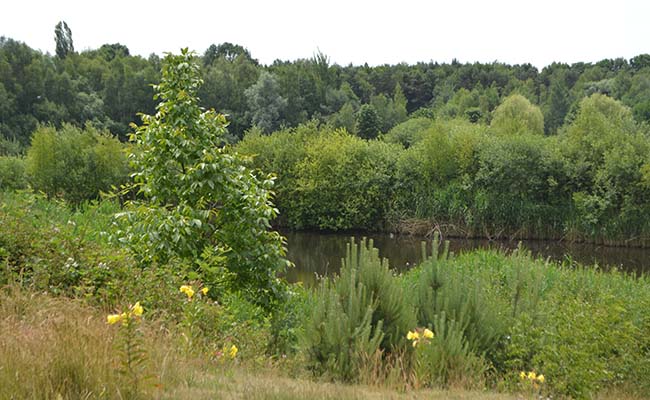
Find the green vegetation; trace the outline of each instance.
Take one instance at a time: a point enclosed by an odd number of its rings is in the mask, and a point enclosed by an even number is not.
[[[163,61],[162,82],[154,87],[157,96],[161,101],[154,116],[142,115],[143,125],[137,128],[132,137],[134,145],[131,155],[131,165],[134,170],[134,184],[126,187],[125,192],[136,191],[144,200],[129,201],[118,219],[120,227],[115,240],[128,246],[140,265],[179,263],[188,265],[210,286],[221,285],[230,291],[242,290],[253,300],[270,310],[283,295],[283,286],[274,275],[290,264],[284,258],[283,238],[276,232],[269,232],[270,222],[278,213],[270,201],[273,177],[255,175],[244,166],[244,158],[221,146],[226,123],[224,115],[202,110],[198,103],[197,92],[202,83],[193,54],[184,49],[180,56],[168,55]]]
[[[246,49],[234,43],[211,45],[198,60],[196,71],[203,83],[195,88],[203,106],[223,113],[218,139],[209,144],[219,147],[241,141],[237,151],[257,155],[252,166],[277,175],[276,200],[282,218],[275,224],[296,229],[350,230],[359,229],[427,233],[438,230],[447,235],[520,238],[554,238],[622,245],[646,246],[650,224],[647,218],[648,179],[648,81],[650,73],[649,55],[569,65],[554,63],[539,71],[531,65],[435,63],[371,67],[334,65],[320,52],[309,59],[260,65]],[[98,49],[75,52],[71,28],[63,20],[55,26],[56,56],[45,55],[9,38],[0,39],[0,184],[4,187],[25,187],[28,182],[35,189],[80,203],[124,182],[127,173],[106,131],[125,141],[129,125],[140,111],[153,116],[156,111],[151,85],[161,81],[161,60],[154,55],[147,59],[131,55],[123,44],[107,44]],[[20,160],[3,158],[23,156],[29,150],[24,180]],[[56,172],[37,169],[46,159],[57,165]],[[56,132],[56,147],[44,134]],[[52,145],[55,152],[43,154],[43,147]],[[346,138],[343,131],[368,141]],[[386,146],[382,143],[401,144],[403,148]],[[267,141],[264,135],[283,136]],[[87,173],[102,170],[99,177]]]
[[[368,137],[387,132],[411,115],[434,115],[438,118],[458,118],[477,123],[489,124],[498,105],[512,95],[522,96],[543,113],[544,133],[555,134],[567,122],[582,99],[596,93],[608,95],[634,110],[633,115],[638,122],[650,121],[650,97],[647,83],[650,78],[650,58],[646,53],[630,59],[606,59],[595,63],[551,64],[540,71],[530,64],[510,65],[499,63],[424,63],[375,66],[333,65],[325,54],[318,52],[312,57],[293,61],[276,61],[271,65],[261,65],[247,49],[228,42],[209,46],[201,57],[201,74],[205,82],[198,94],[207,108],[213,108],[229,116],[229,141],[237,141],[250,127],[257,126],[267,134],[282,127],[295,127],[312,119]],[[105,44],[97,49],[77,51],[73,44],[73,27],[61,21],[54,28],[56,54],[44,54],[10,38],[0,38],[0,138],[18,141],[24,148],[39,123],[60,128],[64,122],[82,126],[89,120],[99,129],[106,129],[126,140],[130,122],[138,121],[137,112],[152,114],[156,111],[150,84],[159,82],[161,61],[156,55],[145,58],[131,55],[127,47],[119,43]]]
[[[107,241],[117,204],[106,202],[73,208],[33,194],[4,192],[0,198],[1,307],[4,317],[0,323],[0,356],[6,363],[0,373],[0,398],[12,394],[41,397],[60,395],[64,397],[127,392],[137,383],[141,397],[183,398],[191,393],[237,393],[241,390],[233,386],[244,368],[252,373],[249,378],[260,393],[268,386],[265,376],[331,380],[371,385],[388,397],[388,389],[400,389],[419,397],[411,388],[461,388],[549,395],[590,398],[612,393],[613,398],[642,398],[650,393],[645,377],[650,371],[650,319],[650,281],[625,274],[532,259],[523,249],[510,255],[490,250],[452,256],[434,246],[426,262],[401,276],[393,276],[368,243],[351,244],[342,273],[311,292],[294,285],[281,317],[269,321],[262,309],[241,296],[191,278],[191,271],[172,264],[149,269],[134,268],[135,263],[129,253]],[[106,315],[130,311],[137,317],[136,301],[145,309],[132,334],[147,338],[128,351],[143,355],[134,375],[117,373],[125,367],[125,337],[120,326],[106,325]],[[429,328],[434,337],[412,346],[407,333]],[[523,371],[544,375],[545,381],[536,388],[518,376]],[[324,398],[345,390],[339,385],[318,388]],[[209,385],[205,373],[222,383]],[[85,351],[68,351],[75,342]],[[238,349],[234,358],[229,357],[233,346]],[[359,399],[372,394],[348,395]]]
[[[365,85],[342,84],[339,90],[330,90],[339,77],[321,53],[309,62],[277,64],[257,76],[245,75],[254,85],[237,100],[257,107],[251,117],[256,125],[235,148],[228,146],[227,117],[199,106],[202,83],[197,57],[186,50],[162,60],[162,81],[153,87],[160,102],[133,134],[128,148],[103,130],[118,121],[97,113],[83,129],[63,118],[71,109],[44,100],[43,106],[63,117],[40,126],[30,106],[2,121],[1,130],[21,133],[3,138],[0,166],[0,398],[315,398],[386,398],[419,397],[499,398],[503,396],[463,390],[490,390],[538,398],[650,397],[650,281],[647,277],[534,259],[521,248],[512,253],[480,251],[454,256],[436,240],[430,250],[423,244],[423,264],[396,276],[370,242],[350,243],[340,276],[324,278],[317,290],[286,284],[275,275],[286,267],[282,237],[268,228],[278,212],[271,202],[274,188],[283,216],[278,222],[297,228],[430,230],[470,235],[555,237],[645,244],[650,225],[647,200],[650,183],[648,127],[634,118],[644,114],[600,93],[613,82],[572,81],[590,93],[569,109],[565,98],[571,69],[549,79],[551,102],[542,109],[559,134],[545,137],[540,108],[528,100],[535,85],[520,82],[497,108],[497,88],[451,90],[450,81],[435,87],[435,112],[420,111],[407,121],[409,86],[388,85],[391,95],[373,93],[366,70],[350,68]],[[203,58],[203,67],[236,63],[250,71],[260,68],[240,46],[212,46]],[[74,66],[86,57],[75,54],[69,26],[58,24],[56,69]],[[12,51],[23,53],[36,70],[45,57],[5,38],[0,43],[0,72],[19,61],[3,62]],[[117,45],[100,48],[100,59],[137,64],[125,48]],[[310,117],[329,98],[333,119],[308,122],[292,113],[301,108]],[[294,94],[309,86],[314,98],[282,95],[289,82]],[[123,183],[121,191],[99,201],[100,192]],[[297,126],[264,135],[281,124],[288,117]],[[616,68],[643,69],[640,59]],[[130,155],[131,181],[125,161],[125,146]],[[18,147],[31,142],[24,159]],[[334,385],[320,385],[304,379],[331,381]],[[214,74],[211,83],[217,87],[223,83]],[[0,96],[10,106],[15,97]],[[276,179],[260,171],[276,171]]]
[[[386,230],[423,234],[438,230],[444,234],[469,237],[566,239],[612,244],[646,246],[650,235],[648,165],[650,144],[647,125],[637,123],[628,107],[602,94],[595,94],[579,102],[570,123],[557,135],[543,136],[542,112],[522,96],[513,95],[497,108],[490,126],[457,119],[450,120],[415,118],[396,126],[380,140],[361,141],[354,136],[313,122],[266,136],[249,134],[237,146],[238,151],[254,156],[254,166],[277,174],[277,203],[283,218],[278,223],[294,229],[346,230],[351,229]]]
[[[101,192],[109,192],[113,186],[126,182],[129,174],[124,146],[107,132],[100,132],[91,125],[87,125],[83,130],[65,123],[60,130],[50,127],[40,127],[34,132],[26,158],[26,174],[33,189],[45,193],[50,197],[60,197],[74,204],[78,204],[86,200],[98,199]]]

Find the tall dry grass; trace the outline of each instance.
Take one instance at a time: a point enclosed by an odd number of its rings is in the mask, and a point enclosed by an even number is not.
[[[83,304],[79,301],[66,298],[54,298],[44,294],[25,291],[16,287],[0,288],[0,399],[96,399],[156,398],[160,396],[166,387],[181,385],[181,382],[190,380],[196,366],[186,367],[196,361],[184,357],[178,352],[174,337],[155,322],[142,323],[146,356],[145,370],[140,378],[143,384],[136,394],[131,386],[132,378],[121,373],[122,355],[118,350],[119,326],[109,326],[106,322],[106,313]]]

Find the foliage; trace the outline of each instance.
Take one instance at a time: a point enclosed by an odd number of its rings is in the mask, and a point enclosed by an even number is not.
[[[539,107],[533,105],[525,97],[516,94],[508,97],[495,109],[491,124],[491,127],[494,132],[501,135],[517,135],[529,133],[539,135],[544,135],[544,121],[542,113]]]
[[[83,130],[66,124],[59,130],[52,127],[41,126],[33,134],[31,146],[27,149],[26,170],[30,183],[34,189],[45,193],[50,197],[59,196],[74,204],[79,204],[85,200],[97,199],[101,192],[107,192],[114,186],[126,182],[128,173],[127,161],[123,145],[108,133],[100,131],[88,124]]]
[[[302,339],[304,352],[310,369],[316,374],[325,374],[331,378],[347,381],[359,381],[362,371],[371,367],[371,362],[375,356],[385,357],[392,353],[403,353],[407,347],[406,333],[415,321],[414,314],[410,304],[405,299],[405,295],[397,280],[391,273],[385,260],[379,260],[378,251],[372,247],[372,241],[366,245],[365,240],[358,244],[352,240],[348,246],[340,276],[332,280],[324,281],[314,296]]]
[[[23,189],[27,187],[27,181],[25,173],[25,160],[19,157],[5,156],[0,156],[0,190],[14,189]]]
[[[321,229],[337,230],[356,228],[370,229],[380,227],[386,207],[385,198],[390,195],[393,183],[392,171],[396,161],[395,146],[376,141],[368,142],[341,131],[329,131],[317,136],[307,145],[305,157],[295,165],[296,180],[293,182],[296,202],[289,205],[287,215],[291,225],[301,228],[317,227]]]
[[[225,116],[212,111],[204,111],[199,105],[196,93],[201,84],[194,55],[184,49],[179,56],[168,55],[163,62],[162,82],[154,87],[161,101],[154,116],[142,115],[143,125],[137,128],[132,137],[135,147],[131,157],[136,190],[148,202],[132,201],[121,215],[122,230],[116,234],[118,240],[128,245],[141,264],[164,263],[176,259],[188,264],[211,286],[224,279],[228,281],[230,289],[242,290],[254,301],[268,309],[283,296],[283,285],[274,275],[289,263],[284,259],[283,238],[276,232],[269,232],[270,222],[278,213],[270,202],[273,179],[269,176],[259,177],[245,167],[245,158],[220,145],[226,124]]]
[[[443,311],[435,320],[436,334],[432,341],[419,344],[415,350],[416,356],[416,371],[419,382],[424,386],[433,387],[454,387],[477,388],[483,387],[487,368],[484,360],[471,350],[466,339],[463,335],[461,323],[453,319],[449,319]]]
[[[63,59],[69,54],[74,53],[74,49],[71,30],[65,21],[60,21],[55,27],[56,54],[58,58]]]
[[[250,113],[250,117],[252,124],[260,128],[263,132],[268,133],[278,129],[281,116],[287,105],[287,100],[279,94],[279,88],[276,80],[273,75],[267,72],[262,72],[256,83],[247,89],[245,93]]]
[[[139,384],[143,398],[192,381],[178,361],[191,356],[204,373],[213,363],[220,371],[245,361],[265,367],[287,363],[294,373],[306,367],[331,379],[373,383],[381,386],[418,384],[426,386],[493,388],[529,392],[519,376],[522,371],[533,371],[546,379],[536,395],[558,397],[589,398],[612,392],[621,396],[647,397],[650,389],[645,378],[650,372],[650,315],[650,282],[647,277],[534,259],[520,247],[513,255],[487,249],[454,256],[434,245],[426,262],[402,275],[394,276],[370,245],[350,246],[341,276],[325,282],[311,296],[299,286],[271,321],[263,309],[238,293],[230,293],[220,286],[208,287],[199,279],[188,281],[189,271],[177,263],[146,269],[136,268],[128,253],[111,245],[103,232],[112,232],[111,217],[119,205],[107,202],[71,208],[60,202],[24,192],[0,194],[0,312],[0,357],[11,370],[0,369],[0,394],[45,397],[54,392],[81,398],[91,392],[126,393],[134,387],[133,381],[117,373],[121,357],[111,344],[116,336],[106,324],[105,312],[129,303],[132,314],[140,313],[134,301],[140,299],[147,315],[137,326],[143,333],[142,349],[148,352],[141,377],[154,380],[157,386]],[[421,332],[428,327],[436,334],[412,347],[406,334],[416,328]],[[262,355],[269,347],[279,351],[270,359]],[[192,299],[188,301],[189,290],[178,291],[182,284],[193,289]],[[102,311],[93,310],[82,303],[97,305]],[[238,350],[233,360],[229,353],[235,346]],[[52,298],[51,294],[76,298]],[[299,344],[302,352],[292,353]]]
[[[383,200],[389,195],[393,183],[391,173],[394,166],[397,147],[376,141],[364,141],[345,132],[311,122],[292,129],[277,132],[267,137],[249,133],[237,147],[237,151],[254,156],[254,167],[278,174],[276,189],[278,205],[281,211],[280,224],[301,228],[315,228],[337,230],[361,227],[370,229],[380,227],[386,205]]]
[[[0,220],[3,228],[0,232],[0,260],[5,267],[0,272],[0,285],[15,281],[34,290],[96,299],[100,299],[110,305],[127,292],[130,288],[118,283],[136,278],[130,268],[132,262],[124,252],[108,246],[102,232],[109,227],[112,215],[118,208],[116,204],[107,202],[100,204],[88,204],[73,210],[63,204],[53,202],[36,195],[3,193],[1,197]]]
[[[507,323],[503,319],[497,303],[488,297],[488,292],[481,281],[467,280],[463,272],[456,268],[449,267],[446,259],[448,242],[439,260],[437,253],[438,240],[436,236],[433,244],[434,248],[432,257],[420,266],[418,274],[416,301],[418,308],[418,323],[423,326],[429,326],[438,337],[443,350],[447,345],[456,347],[447,349],[459,357],[468,356],[468,351],[481,355],[487,355],[488,359],[494,359],[493,354],[497,343],[505,333]],[[444,363],[436,367],[443,383],[447,383],[449,371],[445,371],[450,365]]]
[[[408,148],[383,146],[376,141],[361,142],[313,121],[293,129],[287,129],[264,138],[251,134],[237,147],[241,151],[254,156],[254,167],[277,174],[277,203],[283,215],[276,223],[293,228],[346,229],[391,229],[414,233],[412,226],[421,225],[419,233],[428,233],[435,227],[448,235],[521,238],[565,238],[623,244],[645,245],[644,232],[650,232],[649,207],[645,200],[650,193],[647,155],[649,143],[643,126],[636,123],[627,107],[603,95],[595,95],[586,99],[562,134],[554,136],[526,134],[492,135],[493,128],[459,119],[447,120],[410,119],[383,136],[383,142],[409,144]]]
[[[381,126],[381,121],[378,113],[374,105],[364,104],[359,110],[357,114],[357,130],[360,137],[366,139],[375,139],[380,132]]]
[[[406,148],[410,147],[421,140],[423,135],[434,123],[432,119],[421,117],[416,118],[412,118],[395,126],[383,137],[386,142],[393,143],[397,143],[401,144]]]

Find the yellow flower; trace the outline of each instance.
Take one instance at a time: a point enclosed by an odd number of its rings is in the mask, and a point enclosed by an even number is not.
[[[136,302],[134,306],[133,304],[132,311],[133,315],[137,316],[141,316],[143,313],[143,308],[140,304],[139,302]]]
[[[111,325],[112,325],[121,321],[122,317],[121,315],[117,314],[112,314],[107,316],[107,323]]]
[[[536,376],[535,372],[531,371],[528,374],[528,379],[533,380],[537,379],[536,378]]]
[[[416,331],[412,332],[410,330],[407,335],[407,339],[410,340],[415,340],[419,339],[419,333]]]
[[[207,287],[203,287],[201,290],[201,291],[203,295],[207,295],[207,294],[209,290],[209,288]]]
[[[229,355],[231,359],[234,359],[236,357],[238,350],[238,348],[234,345],[232,345],[229,351]]]
[[[187,295],[188,299],[191,299],[195,293],[192,287],[188,285],[182,285],[180,288],[180,292],[181,292]]]
[[[430,330],[429,329],[425,329],[423,333],[423,337],[428,339],[432,339],[434,337],[434,333]]]
[[[539,374],[541,375],[537,376],[537,380],[541,383],[544,383],[545,382],[545,378],[543,374]]]
[[[521,371],[519,375],[521,379],[525,379],[526,377],[526,373],[523,371]]]

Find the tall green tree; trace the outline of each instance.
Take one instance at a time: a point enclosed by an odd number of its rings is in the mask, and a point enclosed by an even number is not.
[[[373,139],[377,137],[380,132],[381,126],[381,122],[378,114],[374,106],[369,104],[362,105],[357,114],[357,131],[359,136],[366,139]]]
[[[56,56],[63,60],[67,55],[74,52],[74,49],[71,30],[65,21],[60,21],[55,27]]]
[[[274,76],[264,70],[260,75],[256,83],[245,91],[252,124],[257,126],[262,129],[265,133],[269,133],[279,128],[282,114],[287,105],[287,100],[279,94],[280,88]]]
[[[565,79],[565,73],[560,72],[552,78],[550,89],[549,97],[546,105],[544,118],[545,118],[546,125],[545,123],[546,133],[555,133],[563,124],[571,103],[570,94]]]
[[[135,201],[128,204],[126,212],[122,214],[123,229],[119,234],[121,241],[128,244],[143,264],[164,263],[173,260],[191,266],[204,282],[213,285],[225,282],[229,289],[243,292],[252,301],[270,310],[283,295],[283,283],[275,276],[289,264],[284,258],[284,239],[276,232],[269,231],[271,221],[278,213],[271,202],[273,178],[269,176],[257,176],[245,166],[247,159],[221,145],[227,124],[225,116],[212,110],[206,111],[200,106],[197,93],[202,83],[196,56],[184,48],[180,55],[167,55],[163,61],[162,82],[154,87],[159,102],[155,115],[144,115],[132,138],[135,144],[131,157],[136,190],[145,201]]]

